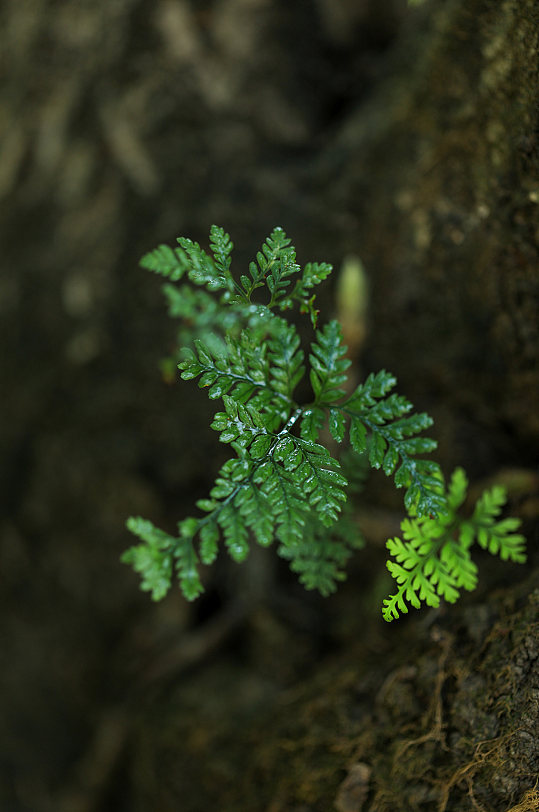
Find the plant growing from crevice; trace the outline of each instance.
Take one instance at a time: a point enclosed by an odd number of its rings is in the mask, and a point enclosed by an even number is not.
[[[231,266],[232,241],[221,227],[211,227],[209,253],[188,238],[179,238],[177,248],[162,245],[142,258],[141,265],[165,277],[170,316],[181,318],[179,367],[183,381],[196,380],[210,398],[223,404],[210,425],[233,453],[220,469],[208,497],[196,503],[201,514],[180,520],[176,536],[157,528],[147,519],[131,516],[126,525],[141,541],[122,556],[142,576],[142,586],[157,601],[168,592],[175,570],[184,596],[193,601],[203,590],[198,564],[212,564],[222,541],[235,562],[245,561],[252,541],[266,547],[276,542],[278,555],[287,560],[303,585],[328,596],[344,578],[346,561],[363,543],[347,501],[352,481],[365,462],[393,478],[396,488],[402,488],[408,518],[402,522],[403,541],[391,538],[387,543],[391,558],[387,565],[398,591],[384,602],[383,615],[388,622],[412,606],[437,605],[441,599],[455,601],[461,589],[474,589],[477,578],[470,551],[474,542],[507,560],[524,562],[524,538],[517,533],[518,519],[497,519],[506,498],[501,487],[484,493],[467,519],[458,514],[466,493],[466,477],[457,469],[447,489],[438,463],[425,457],[436,449],[436,442],[423,434],[433,423],[428,414],[414,412],[411,402],[394,391],[396,377],[384,370],[371,374],[350,393],[346,388],[349,361],[339,322],[333,319],[319,329],[314,290],[333,271],[328,263],[297,264],[295,249],[282,229],[275,228],[243,275],[234,276]],[[313,333],[307,360],[296,327],[282,315],[296,309],[310,317]],[[307,363],[311,395],[300,402],[297,392],[305,390]]]

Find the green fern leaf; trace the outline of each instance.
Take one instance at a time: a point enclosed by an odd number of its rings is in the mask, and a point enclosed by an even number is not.
[[[200,246],[198,243],[186,238],[181,237],[177,240],[184,255],[183,262],[189,266],[188,274],[190,281],[197,285],[204,286],[210,291],[214,292],[225,289],[234,290],[233,282],[230,276],[226,274],[222,267],[217,267],[214,262]],[[177,254],[181,254],[180,249],[176,249]]]
[[[193,547],[192,538],[198,523],[196,519],[186,519],[179,523],[180,536],[174,548],[173,553],[176,560],[176,569],[181,589],[186,599],[190,601],[196,599],[203,591],[203,589],[197,569],[198,559]]]
[[[311,346],[312,351],[310,355],[311,369],[310,378],[315,398],[315,406],[321,407],[329,405],[342,398],[346,392],[339,386],[345,382],[347,377],[345,371],[349,368],[351,361],[343,357],[348,349],[342,342],[342,331],[337,321],[333,320],[326,324],[323,329],[316,334],[317,339]]]
[[[343,441],[346,429],[346,419],[344,414],[335,408],[330,408],[329,413],[329,428],[332,436],[339,444]]]
[[[458,468],[453,472],[447,492],[447,503],[450,513],[456,513],[466,500],[468,487],[468,480],[463,468]]]
[[[475,526],[479,545],[493,554],[498,555],[504,560],[508,560],[523,564],[526,560],[525,549],[525,540],[523,536],[514,532],[520,525],[520,520],[513,518],[508,518],[500,521],[496,521],[506,501],[506,494],[505,489],[499,486],[494,486],[491,490],[485,491],[477,503],[471,522]]]
[[[235,509],[235,504],[226,504],[219,513],[217,520],[223,531],[224,540],[231,558],[237,562],[243,562],[247,556],[249,551],[248,540],[248,528],[240,511]]]
[[[420,516],[446,512],[445,498],[439,487],[440,468],[435,462],[414,458],[418,454],[430,453],[437,446],[433,439],[416,436],[432,424],[432,419],[423,413],[406,416],[413,406],[404,398],[396,394],[388,394],[397,380],[383,369],[380,373],[370,375],[346,401],[332,405],[334,409],[350,419],[350,440],[353,447],[359,454],[368,451],[370,464],[375,468],[381,468],[388,476],[393,474],[396,487],[406,487],[404,500],[407,510],[416,512]]]
[[[289,546],[300,540],[309,512],[302,492],[293,473],[280,466],[273,458],[268,461],[268,468],[258,468],[253,477],[253,481],[261,486],[262,491],[271,506],[275,519],[276,529],[275,534],[277,539],[281,541],[284,546]]]
[[[251,262],[249,266],[250,279],[246,275],[242,277],[241,282],[244,293],[249,302],[254,291],[258,288],[266,286],[271,296],[269,303],[270,308],[278,304],[285,294],[286,289],[291,283],[290,277],[301,270],[295,261],[297,253],[282,228],[276,228],[263,244],[261,249],[256,256],[256,262]]]
[[[226,443],[234,443],[241,448],[251,447],[251,455],[253,459],[259,459],[265,456],[273,442],[271,428],[274,421],[274,416],[265,416],[254,407],[252,403],[245,405],[224,394],[223,399],[226,411],[217,413],[211,426],[215,430],[221,432],[220,441]]]
[[[162,599],[167,593],[171,585],[173,562],[172,552],[177,541],[168,534],[157,528],[150,522],[140,517],[130,517],[127,522],[127,529],[142,540],[143,544],[132,547],[123,554],[121,560],[129,564],[140,574],[142,579],[141,586],[142,591],[150,591],[153,600],[157,601]]]
[[[335,592],[337,584],[345,579],[344,567],[355,549],[362,547],[364,543],[356,525],[346,514],[329,531],[314,521],[310,521],[304,526],[301,538],[298,542],[288,547],[282,546],[278,549],[279,555],[290,562],[290,569],[298,575],[300,583],[308,590],[316,590],[325,597]]]
[[[190,264],[184,252],[178,249],[174,250],[166,245],[161,245],[152,251],[144,255],[140,261],[140,266],[166,277],[173,281],[178,281],[190,269]]]
[[[270,546],[274,538],[275,523],[271,504],[265,493],[251,481],[239,492],[234,503],[241,513],[246,525],[252,530],[256,540],[261,546]]]
[[[342,505],[346,500],[346,494],[345,490],[348,484],[347,479],[342,475],[340,465],[337,460],[332,458],[326,448],[318,444],[305,440],[294,438],[296,450],[300,456],[296,470],[301,478],[300,485],[302,492],[308,495],[310,505],[315,508],[323,525],[327,527],[337,521]]]
[[[231,260],[233,244],[223,228],[211,226],[208,254],[194,241],[181,237],[176,248],[162,245],[144,256],[140,264],[169,280],[164,287],[170,315],[179,320],[177,360],[183,381],[195,380],[211,399],[223,402],[211,425],[233,456],[222,465],[207,498],[196,501],[202,516],[183,519],[176,538],[140,518],[129,519],[128,527],[140,541],[122,556],[142,576],[142,586],[156,600],[166,595],[175,569],[185,596],[193,600],[202,590],[197,563],[211,564],[217,557],[221,540],[234,561],[245,561],[252,539],[265,547],[277,540],[279,555],[288,560],[304,586],[328,595],[344,577],[343,566],[362,540],[348,508],[347,495],[358,487],[368,464],[393,477],[397,487],[405,489],[404,503],[411,516],[401,524],[402,538],[388,540],[389,568],[398,588],[383,604],[387,621],[414,607],[455,601],[461,589],[474,589],[478,573],[470,554],[474,542],[507,560],[524,562],[524,539],[518,532],[519,520],[499,517],[506,495],[496,487],[482,495],[471,516],[463,518],[459,512],[466,500],[467,481],[463,472],[457,469],[446,489],[438,464],[425,458],[437,445],[423,433],[433,422],[426,413],[413,413],[411,403],[393,391],[397,380],[385,370],[369,376],[351,395],[346,395],[348,360],[340,326],[334,319],[316,332],[315,288],[332,272],[328,263],[297,264],[295,248],[281,227],[273,230],[244,274],[233,276]],[[312,402],[301,405],[296,399],[305,374],[305,358],[297,328],[278,315],[296,305],[310,316],[315,333],[309,353]],[[332,438],[342,447],[348,434],[351,448],[340,455],[345,467],[320,443],[326,423]]]
[[[300,431],[302,439],[313,442],[317,442],[320,431],[324,424],[325,420],[325,413],[323,409],[318,407],[311,407],[304,410],[301,417]]]
[[[496,487],[484,492],[476,504],[473,514],[470,518],[461,517],[457,512],[465,502],[468,482],[462,469],[456,469],[447,490],[446,503],[449,511],[433,519],[425,517],[404,520],[401,525],[404,541],[398,538],[388,540],[387,545],[391,558],[387,563],[388,570],[397,582],[398,591],[383,602],[383,618],[389,621],[408,611],[407,603],[418,609],[422,602],[430,606],[437,606],[441,598],[452,603],[458,598],[460,589],[473,590],[477,584],[477,567],[471,558],[470,549],[474,540],[490,552],[520,563],[525,561],[523,536],[514,533],[520,523],[518,519],[509,518],[496,521],[505,503],[505,492],[503,488]]]
[[[220,227],[212,224],[210,232],[210,247],[214,256],[215,266],[220,277],[226,281],[230,277],[231,253],[234,246],[228,234]]]
[[[291,293],[281,301],[280,306],[282,310],[284,310],[292,307],[294,302],[300,303],[300,312],[305,313],[309,313],[313,327],[316,327],[318,316],[318,310],[314,308],[315,295],[312,295],[312,289],[326,279],[332,271],[332,266],[327,263],[307,263],[304,268],[301,278],[297,280]]]
[[[205,564],[211,564],[216,559],[218,552],[218,543],[220,535],[217,523],[214,519],[210,519],[205,525],[201,520],[200,527],[200,553],[201,561]]]
[[[218,399],[228,395],[239,402],[246,403],[256,395],[258,406],[278,397],[270,383],[270,374],[269,361],[263,348],[258,345],[254,346],[248,333],[244,331],[237,341],[228,335],[223,352],[217,353],[210,348],[207,343],[199,339],[194,340],[196,352],[189,350],[185,359],[178,365],[183,381],[199,377],[198,387],[208,388],[209,399]]]
[[[294,325],[288,325],[283,319],[278,319],[274,323],[271,337],[268,342],[270,364],[271,362],[270,386],[291,403],[294,391],[306,372],[303,364],[304,354],[300,347],[300,340]]]

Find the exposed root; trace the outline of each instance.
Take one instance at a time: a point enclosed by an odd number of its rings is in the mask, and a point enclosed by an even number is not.
[[[512,807],[506,812],[538,812],[539,808],[539,791],[538,789],[539,779],[533,788],[527,791],[520,802],[516,805]]]
[[[518,731],[511,732],[495,739],[479,742],[476,747],[471,761],[463,765],[456,770],[447,782],[441,786],[441,796],[437,812],[445,812],[452,788],[462,781],[466,783],[468,790],[468,794],[474,807],[479,812],[487,812],[477,801],[473,792],[473,777],[478,770],[499,751],[506,742],[514,736]],[[539,812],[539,807],[522,807],[522,812]],[[521,812],[520,807],[515,807],[507,812]],[[499,766],[504,763],[503,759],[498,761]],[[493,745],[487,749],[482,749],[489,744]]]
[[[442,645],[442,650],[439,659],[433,697],[426,718],[433,720],[431,728],[424,734],[416,738],[406,740],[400,743],[395,753],[393,771],[397,769],[402,757],[410,747],[416,747],[429,741],[441,742],[442,747],[446,749],[444,732],[443,715],[442,690],[447,674],[445,667],[450,651],[453,638],[433,629],[433,635],[437,634],[437,639]]]

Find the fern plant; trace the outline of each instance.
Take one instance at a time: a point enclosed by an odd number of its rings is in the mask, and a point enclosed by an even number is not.
[[[131,516],[126,525],[141,541],[122,556],[142,576],[142,588],[159,601],[169,590],[175,570],[185,597],[193,601],[203,590],[198,566],[215,561],[221,540],[234,561],[245,561],[252,540],[265,547],[277,541],[277,550],[306,587],[328,596],[344,578],[345,563],[362,542],[346,500],[363,460],[393,478],[397,488],[404,488],[404,505],[410,517],[402,525],[405,542],[395,538],[387,543],[393,559],[387,564],[398,585],[397,593],[384,602],[383,616],[388,621],[422,602],[435,606],[441,598],[455,600],[460,588],[474,588],[476,570],[468,552],[476,534],[479,544],[514,561],[524,561],[522,537],[514,534],[519,520],[494,521],[505,499],[501,488],[482,496],[471,519],[459,521],[455,514],[465,494],[465,474],[457,471],[447,492],[438,463],[424,457],[436,448],[436,442],[423,434],[433,422],[427,414],[414,412],[411,402],[395,392],[396,378],[385,370],[371,374],[349,394],[345,388],[349,365],[340,325],[335,319],[318,329],[314,290],[333,270],[328,263],[297,264],[295,250],[282,228],[274,228],[244,275],[234,276],[231,267],[232,241],[222,228],[211,226],[209,253],[188,238],[179,238],[175,249],[162,245],[142,258],[142,266],[168,279],[164,289],[172,316],[181,319],[179,365],[183,381],[196,380],[212,400],[222,402],[210,426],[232,450],[207,498],[197,501],[200,514],[179,521],[177,536],[163,532],[146,519]],[[308,359],[311,396],[300,401],[296,392],[305,390],[307,363],[296,326],[280,315],[295,308],[310,316],[313,332]],[[332,446],[351,449],[349,454],[335,454]],[[327,431],[334,441],[328,449]]]
[[[391,556],[387,563],[388,569],[398,585],[398,591],[383,602],[383,618],[388,621],[399,617],[399,612],[408,613],[407,603],[418,609],[423,602],[432,607],[438,607],[442,598],[451,604],[459,598],[461,588],[470,591],[477,586],[477,567],[471,558],[470,549],[476,540],[482,548],[493,554],[498,554],[503,560],[524,563],[526,559],[524,551],[525,538],[516,532],[521,520],[512,517],[498,519],[506,500],[506,494],[502,487],[496,486],[484,492],[477,501],[472,515],[467,517],[458,513],[466,499],[468,483],[465,473],[460,467],[453,472],[447,493],[447,511],[436,518],[426,516],[406,519],[400,524],[404,540],[397,538],[387,540],[387,547]]]

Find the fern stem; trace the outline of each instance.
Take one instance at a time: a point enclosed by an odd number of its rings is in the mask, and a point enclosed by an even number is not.
[[[308,407],[298,407],[286,424],[277,436],[280,437],[285,434],[290,432],[290,430],[301,416]],[[293,405],[293,402],[290,403]]]

